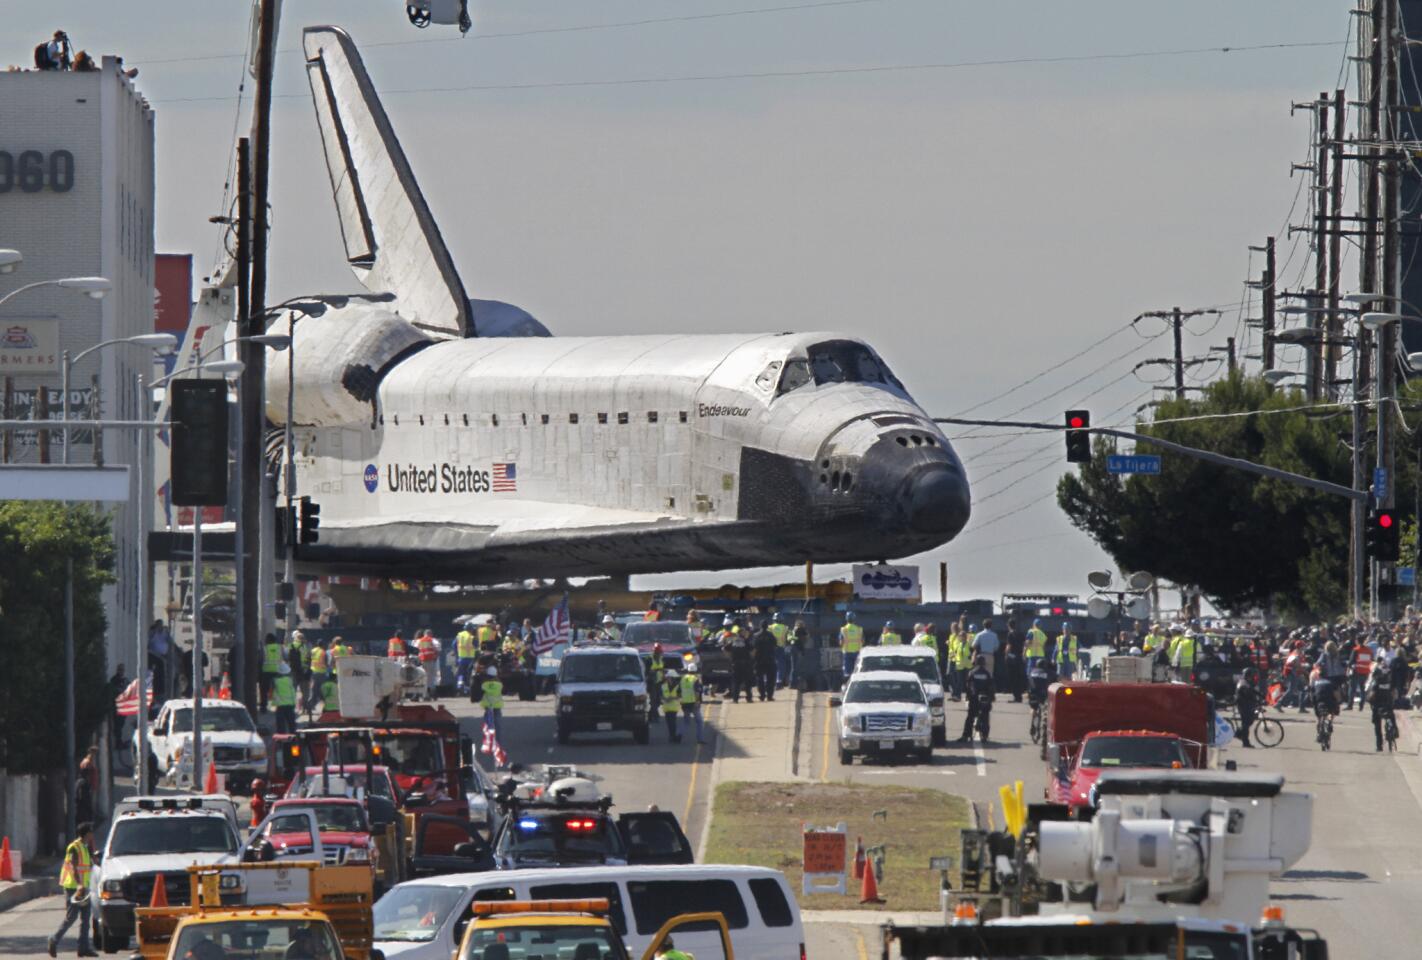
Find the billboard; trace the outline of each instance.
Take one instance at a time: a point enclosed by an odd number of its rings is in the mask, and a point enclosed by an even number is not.
[[[154,291],[154,331],[172,333],[181,338],[186,334],[193,302],[192,291],[192,254],[155,254]]]
[[[59,321],[55,319],[9,320],[0,325],[0,373],[15,374],[54,373],[60,370]]]

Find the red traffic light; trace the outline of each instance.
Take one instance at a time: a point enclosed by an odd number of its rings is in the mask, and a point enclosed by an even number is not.
[[[1377,521],[1379,527],[1386,529],[1391,528],[1394,523],[1394,516],[1390,513],[1383,512],[1378,514]]]
[[[1081,428],[1085,426],[1085,423],[1083,418],[1079,416],[1072,416],[1069,421],[1069,426],[1072,428]]]

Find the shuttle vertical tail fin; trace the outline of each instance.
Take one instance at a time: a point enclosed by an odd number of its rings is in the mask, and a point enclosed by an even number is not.
[[[320,26],[304,29],[303,42],[307,71],[348,262],[366,289],[396,294],[399,312],[418,327],[441,335],[462,337],[476,334],[468,300],[453,261],[352,39],[340,27]]]

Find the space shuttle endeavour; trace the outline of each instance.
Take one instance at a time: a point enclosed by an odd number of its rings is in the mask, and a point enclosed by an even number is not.
[[[556,338],[517,306],[469,298],[352,39],[337,27],[304,30],[305,61],[347,258],[365,288],[396,295],[391,303],[353,303],[294,323],[293,415],[297,488],[322,506],[319,543],[301,548],[300,562],[311,567],[474,582],[889,559],[943,545],[963,528],[971,511],[967,478],[947,439],[870,346],[856,337],[826,332]],[[284,426],[287,402],[287,358],[269,353],[266,386],[269,419]]]

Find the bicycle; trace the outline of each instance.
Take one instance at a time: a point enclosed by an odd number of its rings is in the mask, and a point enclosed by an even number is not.
[[[1032,705],[1030,725],[1030,735],[1033,742],[1041,744],[1045,735],[1045,704],[1035,701]]]
[[[1317,741],[1325,752],[1331,750],[1331,739],[1333,731],[1333,718],[1331,712],[1325,709],[1318,715],[1316,724],[1317,734]]]
[[[1392,709],[1388,709],[1383,716],[1383,732],[1388,752],[1395,752],[1399,733],[1396,716]]]
[[[1285,733],[1284,725],[1279,721],[1261,713],[1257,715],[1249,730],[1251,741],[1259,746],[1266,748],[1272,748],[1282,743]],[[1242,721],[1237,711],[1229,718],[1232,725],[1236,730],[1241,729]]]

